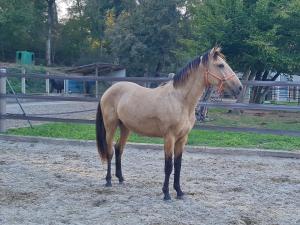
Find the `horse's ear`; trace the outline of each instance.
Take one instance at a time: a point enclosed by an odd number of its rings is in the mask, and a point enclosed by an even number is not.
[[[223,58],[224,58],[224,56],[221,52],[221,47],[220,46],[216,46],[213,48],[212,49],[210,53],[211,56],[215,61],[219,55],[220,57]]]
[[[214,57],[212,56],[214,56],[215,48],[216,47],[213,47],[210,52],[210,56]]]

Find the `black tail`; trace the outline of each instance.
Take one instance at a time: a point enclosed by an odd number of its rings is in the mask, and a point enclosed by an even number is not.
[[[99,102],[98,106],[96,118],[96,138],[97,146],[100,157],[102,161],[107,161],[108,156],[108,152],[106,138],[106,130],[104,125],[102,112],[100,103]]]

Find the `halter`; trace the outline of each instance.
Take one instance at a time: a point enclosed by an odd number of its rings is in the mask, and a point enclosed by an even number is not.
[[[220,78],[220,77],[212,73],[207,69],[205,73],[204,80],[205,78],[205,85],[207,88],[210,84],[208,80],[208,75],[210,75],[219,80],[218,89],[217,87],[217,92],[220,93],[223,91],[224,83],[228,80],[234,79],[232,78],[235,77],[235,74],[232,74],[226,77],[226,76]]]

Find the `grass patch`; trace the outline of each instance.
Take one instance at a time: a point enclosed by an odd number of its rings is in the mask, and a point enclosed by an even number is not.
[[[240,115],[237,115],[232,113],[228,113],[227,114],[228,110],[220,109],[210,109],[208,113],[208,118],[212,119],[204,124],[209,125],[225,126],[242,127],[258,128],[269,129],[273,129],[293,131],[300,131],[300,113],[276,112],[267,112],[261,113],[263,112],[256,113],[252,111],[248,111]]]
[[[300,150],[300,137],[295,137],[252,133],[232,132],[210,131],[192,130],[189,136],[188,144],[198,146],[196,145],[216,147],[232,147],[255,148],[269,149],[288,150]],[[29,136],[36,136],[62,138],[88,140],[95,140],[95,129],[94,125],[71,124],[63,123],[52,123],[50,124],[46,124],[35,126],[34,129],[28,128],[11,129],[6,133],[11,134]],[[161,138],[155,138],[145,137],[135,134],[131,134],[129,140],[130,142],[143,143],[151,143],[160,144],[164,142]],[[117,139],[119,134],[117,133],[115,138]]]

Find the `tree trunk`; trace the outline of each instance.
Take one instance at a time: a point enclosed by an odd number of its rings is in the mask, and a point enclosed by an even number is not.
[[[268,93],[272,90],[271,87],[265,87],[263,91],[260,95],[259,100],[258,98],[258,103],[261,104],[263,103]]]
[[[204,121],[207,116],[208,110],[206,106],[199,106],[199,103],[196,109],[196,117],[198,121],[200,121],[204,122]],[[211,96],[213,89],[211,86],[207,88],[202,98],[199,102],[207,102]]]
[[[251,103],[255,103],[258,92],[259,86],[256,86],[252,88],[251,96],[250,97],[250,101]],[[262,79],[262,77],[265,71],[258,71],[255,76],[255,81],[261,81]]]
[[[245,99],[245,97],[249,89],[248,85],[244,86],[242,91],[238,97],[237,99],[237,103],[244,103]],[[249,67],[244,73],[241,80],[244,81],[248,81],[250,77],[251,73],[251,71]],[[234,113],[236,114],[240,114],[243,113],[243,110],[231,110],[233,111],[229,111]]]
[[[121,14],[121,0],[114,0],[114,5],[116,16],[116,18],[120,16],[119,15]]]
[[[48,31],[46,45],[46,64],[47,66],[51,66],[52,62],[51,57],[52,39],[52,35],[54,15],[54,8],[55,0],[47,0],[48,6]]]
[[[298,93],[298,105],[300,105],[300,88],[298,87],[299,88]]]
[[[263,96],[262,95],[263,91],[264,92],[265,87],[261,86],[257,86],[256,89],[256,93],[254,97],[254,103],[258,104],[262,104],[264,100]],[[268,76],[270,72],[267,70],[266,70],[261,77],[261,81],[266,81]]]
[[[52,23],[53,21],[52,29],[52,33],[51,50],[51,63],[55,62],[55,57],[56,53],[55,49],[56,49],[55,43],[56,45],[57,36],[58,36],[56,28],[58,24],[58,20],[57,5],[55,1],[54,0],[53,9],[53,18]]]
[[[266,96],[269,92],[271,89],[271,87],[266,87],[260,86],[255,88],[255,92],[253,93],[253,97],[252,102],[258,104],[262,104],[264,101]],[[271,79],[267,79],[268,76],[270,72],[269,71],[265,71],[262,77],[261,77],[263,81],[274,81],[280,76],[281,72],[277,72]]]

